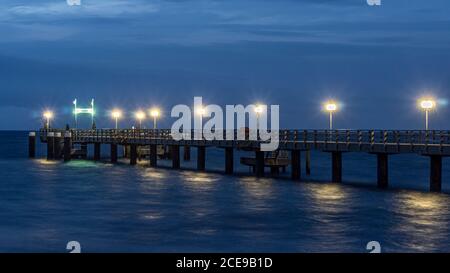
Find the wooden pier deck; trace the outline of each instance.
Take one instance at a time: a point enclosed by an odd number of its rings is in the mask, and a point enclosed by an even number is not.
[[[369,153],[377,156],[377,185],[381,188],[388,188],[388,159],[390,155],[412,153],[430,157],[430,191],[441,191],[442,181],[442,158],[450,155],[450,131],[390,130],[279,130],[279,150],[290,152],[290,162],[292,179],[301,180],[301,152],[315,150],[330,153],[332,161],[331,180],[335,182],[342,182],[342,153],[351,152]],[[249,136],[243,140],[237,140],[238,130],[233,131],[234,136],[233,140],[219,140],[193,139],[196,132],[192,131],[183,134],[190,134],[192,140],[174,140],[169,129],[106,129],[88,130],[74,129],[70,130],[46,129],[41,129],[39,133],[40,141],[47,144],[47,158],[51,159],[64,157],[66,161],[71,160],[72,148],[75,144],[80,145],[85,149],[88,144],[94,145],[94,160],[100,160],[100,148],[102,144],[111,144],[111,162],[117,162],[117,150],[118,145],[129,147],[131,165],[136,164],[139,146],[148,146],[150,151],[150,166],[157,167],[157,145],[170,146],[172,164],[173,168],[180,168],[180,147],[197,148],[197,169],[201,171],[205,170],[206,162],[205,155],[207,147],[217,147],[225,149],[225,173],[233,174],[234,159],[234,149],[243,149],[255,152],[255,175],[264,176],[264,153],[259,148],[262,140],[250,140]],[[30,157],[35,157],[34,146],[36,133],[32,132],[30,136]],[[223,131],[224,139],[226,139],[227,132]],[[185,159],[191,156],[185,154]]]

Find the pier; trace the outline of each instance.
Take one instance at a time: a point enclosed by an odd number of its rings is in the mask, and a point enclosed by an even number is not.
[[[442,158],[450,155],[450,131],[416,130],[279,130],[279,146],[278,151],[289,152],[288,163],[291,167],[291,178],[296,181],[301,181],[301,154],[305,152],[306,164],[306,174],[310,172],[310,150],[316,150],[330,154],[332,164],[330,181],[336,183],[342,183],[343,153],[365,153],[372,154],[377,157],[377,187],[382,188],[389,188],[389,156],[408,153],[429,157],[430,161],[430,173],[429,184],[430,191],[440,192],[442,187]],[[204,139],[180,140],[174,140],[169,129],[104,129],[88,130],[74,129],[70,130],[48,129],[41,129],[38,135],[34,132],[29,133],[29,157],[35,157],[36,136],[39,136],[41,142],[47,144],[47,160],[62,159],[67,162],[74,158],[87,158],[87,145],[93,145],[94,149],[93,160],[100,161],[102,145],[110,145],[110,163],[116,163],[118,159],[118,147],[122,146],[128,151],[127,155],[130,165],[137,164],[140,149],[144,148],[148,150],[149,164],[152,168],[158,166],[157,146],[164,146],[169,151],[168,156],[172,162],[172,168],[180,169],[180,151],[182,146],[184,151],[183,160],[189,160],[191,148],[197,149],[197,171],[206,171],[206,149],[212,147],[223,148],[225,160],[224,173],[231,176],[234,172],[234,151],[238,149],[253,152],[254,156],[252,165],[254,175],[261,177],[267,175],[264,168],[271,167],[271,175],[277,175],[279,168],[285,168],[281,164],[276,166],[276,156],[271,162],[259,148],[263,140],[251,140],[247,135],[245,140],[226,140],[227,132],[223,130],[224,140],[208,140]],[[182,134],[198,135],[193,130]],[[235,136],[239,133],[234,129]],[[77,145],[80,149],[73,149]]]

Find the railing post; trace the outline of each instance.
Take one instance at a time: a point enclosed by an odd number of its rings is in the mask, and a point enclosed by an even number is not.
[[[386,153],[387,149],[387,146],[386,146],[388,139],[388,133],[387,131],[383,131],[383,149]]]
[[[374,130],[371,130],[370,133],[370,140],[371,150],[373,150],[375,143],[375,134]]]
[[[396,131],[394,132],[395,136],[395,142],[397,146],[397,152],[400,152],[400,146],[401,148],[400,143],[399,131]]]
[[[362,132],[361,130],[357,130],[358,141],[359,149],[363,148],[362,147],[362,143],[363,137]]]
[[[350,130],[346,130],[346,141],[347,149],[349,149],[351,140],[351,137]]]
[[[313,137],[314,147],[317,147],[317,130],[314,130],[313,133]]]
[[[305,149],[307,148],[308,133],[307,129],[306,131],[305,129],[303,132],[303,141]]]
[[[298,141],[299,141],[299,134],[298,130],[294,130],[293,135],[292,145],[293,147],[291,148],[295,149]],[[284,141],[290,141],[289,136],[286,137],[288,138]],[[286,129],[287,133],[288,135],[289,133],[288,129],[287,131]]]

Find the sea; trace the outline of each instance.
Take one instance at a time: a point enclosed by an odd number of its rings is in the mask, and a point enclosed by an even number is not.
[[[243,151],[235,154],[235,176],[224,176],[224,150],[213,148],[207,148],[206,172],[195,172],[195,148],[192,149],[192,161],[181,161],[182,170],[171,170],[170,161],[160,160],[158,168],[150,168],[148,160],[141,160],[137,166],[130,166],[125,159],[114,165],[108,162],[108,146],[102,146],[102,161],[74,160],[68,163],[45,160],[45,146],[38,142],[36,159],[28,159],[28,131],[1,131],[0,136],[0,252],[45,252],[68,253],[67,244],[74,241],[79,243],[81,252],[204,252],[273,253],[369,252],[367,245],[373,241],[379,243],[381,252],[450,252],[450,159],[443,159],[443,193],[429,193],[429,158],[417,154],[393,155],[389,158],[389,189],[381,190],[376,187],[376,157],[370,154],[348,153],[343,155],[343,183],[329,183],[331,174],[330,153],[311,152],[311,173],[308,177],[302,164],[302,182],[295,182],[289,179],[289,169],[278,177],[254,178],[247,167],[239,165],[239,157],[253,155]]]

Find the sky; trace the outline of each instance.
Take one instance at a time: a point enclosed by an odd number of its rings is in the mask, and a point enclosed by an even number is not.
[[[257,102],[280,105],[280,125],[284,128],[326,128],[329,117],[321,110],[323,102],[331,98],[340,102],[340,110],[334,116],[335,127],[344,129],[420,129],[424,127],[424,113],[417,109],[417,98],[430,95],[439,100],[437,110],[430,115],[430,128],[435,129],[450,129],[450,64],[450,0],[382,0],[382,6],[368,6],[365,0],[94,0],[81,0],[81,6],[68,6],[65,0],[2,0],[0,10],[0,130],[26,130],[38,128],[42,123],[42,111],[49,108],[55,112],[54,126],[62,126],[71,121],[71,103],[76,97],[81,105],[89,105],[91,98],[96,98],[98,127],[112,127],[113,123],[107,113],[117,106],[127,112],[127,117],[120,125],[131,127],[133,111],[157,106],[165,110],[160,126],[169,127],[175,119],[170,119],[170,109],[177,104],[193,105],[193,96],[202,96],[205,104],[249,104]]]

